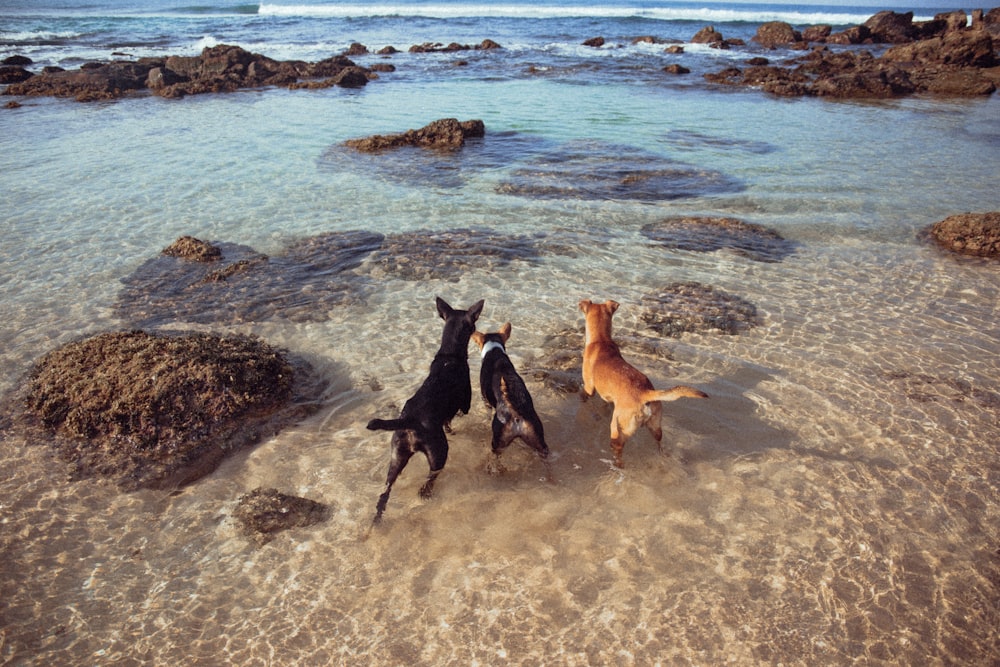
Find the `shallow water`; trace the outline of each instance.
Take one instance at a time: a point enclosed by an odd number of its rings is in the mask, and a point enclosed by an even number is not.
[[[181,234],[250,248],[280,264],[297,244],[323,234],[361,230],[387,235],[472,229],[501,249],[527,237],[540,239],[524,256],[497,263],[468,248],[465,265],[431,258],[412,274],[370,256],[346,272],[293,274],[267,316],[249,316],[238,306],[273,295],[258,284],[235,303],[221,296],[211,318],[156,316],[158,326],[256,334],[309,360],[331,383],[317,415],[230,458],[213,474],[174,493],[145,491],[124,495],[99,482],[72,482],[44,443],[0,438],[0,660],[12,664],[809,664],[994,664],[998,659],[1000,371],[1000,273],[995,263],[949,258],[917,239],[920,229],[955,212],[996,209],[1000,127],[997,99],[956,102],[920,99],[871,104],[774,99],[760,94],[625,81],[513,77],[499,80],[403,75],[354,91],[260,91],[168,101],[140,97],[101,105],[37,99],[0,115],[3,215],[0,390],[11,391],[42,353],[83,335],[131,326],[125,282]],[[552,474],[521,446],[504,453],[505,475],[486,474],[490,416],[476,396],[471,414],[456,420],[449,461],[429,502],[416,496],[427,467],[416,457],[395,485],[382,528],[366,534],[388,461],[388,435],[363,429],[371,416],[391,417],[422,380],[441,335],[434,295],[462,308],[484,297],[481,331],[513,322],[509,352],[529,384],[553,453]],[[623,471],[609,467],[608,406],[564,389],[578,376],[583,298],[618,300],[616,331],[627,356],[659,386],[693,384],[712,398],[665,405],[665,457],[643,433],[626,445]],[[642,321],[642,298],[678,281],[696,281],[755,304],[759,324],[735,336],[709,331],[664,339]],[[768,227],[795,243],[795,252],[767,263],[730,250],[703,252],[665,248],[646,237],[642,227],[676,215],[731,216]],[[338,147],[347,138],[414,128],[441,117],[483,118],[488,136],[451,161],[423,156],[357,158]],[[327,522],[285,533],[259,549],[241,534],[232,514],[239,496],[261,485],[330,504]],[[619,196],[599,177],[646,166],[714,176],[664,198]],[[504,186],[527,176],[560,186],[594,177],[588,196],[525,196]],[[563,168],[570,150],[584,153],[586,169]],[[362,298],[339,302],[327,292],[345,287]],[[469,348],[474,382],[479,357]]]

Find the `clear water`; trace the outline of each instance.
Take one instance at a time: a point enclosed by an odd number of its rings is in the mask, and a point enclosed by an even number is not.
[[[142,96],[99,105],[35,98],[0,113],[0,286],[0,391],[12,391],[42,353],[84,335],[131,326],[116,306],[125,279],[180,235],[244,245],[276,257],[299,240],[330,232],[489,229],[500,242],[522,234],[548,233],[539,258],[414,281],[366,268],[364,300],[333,307],[303,291],[294,304],[317,315],[208,323],[164,320],[161,327],[251,333],[309,359],[332,383],[319,414],[226,461],[217,472],[175,493],[147,491],[124,495],[98,482],[70,482],[43,443],[0,437],[0,659],[6,664],[993,664],[999,659],[997,610],[1000,275],[996,263],[955,260],[918,241],[920,229],[955,212],[996,210],[1000,168],[1000,106],[995,98],[960,101],[920,98],[878,103],[788,100],[663,77],[658,68],[674,58],[626,39],[648,33],[685,40],[710,20],[725,34],[751,36],[768,6],[718,6],[745,12],[732,24],[684,5],[643,6],[648,12],[684,9],[687,18],[654,18],[542,5],[543,16],[447,16],[384,18],[327,4],[288,11],[269,5],[179,8],[139,4],[111,20],[101,7],[23,8],[2,6],[4,54],[23,51],[43,64],[105,56],[121,42],[135,55],[193,52],[206,43],[233,42],[274,57],[323,58],[357,40],[372,46],[496,39],[505,52],[392,57],[397,70],[359,90],[264,90],[170,101]],[[523,448],[505,453],[506,475],[486,474],[490,416],[476,399],[471,414],[456,420],[449,461],[430,502],[416,496],[427,468],[415,458],[395,486],[383,527],[364,540],[388,461],[388,436],[363,429],[369,417],[391,415],[422,381],[440,335],[435,294],[460,307],[485,298],[481,330],[512,322],[511,356],[524,373],[546,427],[555,482]],[[582,334],[579,299],[617,299],[616,329],[629,358],[660,386],[691,383],[713,398],[666,404],[667,458],[644,433],[628,442],[623,471],[609,467],[608,408],[597,398],[585,403],[540,381],[558,341]],[[655,201],[586,196],[531,198],[502,191],[517,174],[569,149],[588,155],[584,175],[654,162],[725,176],[726,186]],[[699,281],[755,303],[762,323],[739,336],[704,333],[661,339],[640,320],[642,296],[676,281]],[[729,215],[769,227],[798,245],[782,262],[760,263],[731,252],[674,251],[651,244],[640,230],[670,215]],[[483,119],[488,136],[448,162],[409,152],[362,160],[340,147],[345,139],[414,128],[443,117]],[[331,504],[331,519],[254,548],[230,515],[239,496],[261,485]],[[689,48],[688,63],[716,70],[746,55]],[[779,11],[869,15],[872,11],[808,5]],[[578,44],[598,33],[623,46],[592,50]]]

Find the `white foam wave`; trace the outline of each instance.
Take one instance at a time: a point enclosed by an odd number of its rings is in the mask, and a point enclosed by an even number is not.
[[[463,17],[480,18],[486,17],[533,18],[566,18],[581,17],[604,18],[622,18],[635,17],[668,21],[698,21],[720,23],[736,22],[757,23],[772,21],[783,21],[796,25],[830,24],[835,25],[852,25],[864,23],[872,14],[862,14],[827,12],[809,12],[776,9],[767,11],[735,8],[703,8],[578,5],[521,4],[517,3],[498,4],[398,3],[370,4],[306,4],[284,5],[261,3],[257,14],[265,16],[333,18],[392,16],[419,16],[442,19]],[[914,20],[925,20],[917,16]]]
[[[26,31],[16,32],[0,31],[0,42],[7,43],[30,43],[35,42],[68,39],[79,37],[81,33],[70,31],[59,32],[51,31]]]

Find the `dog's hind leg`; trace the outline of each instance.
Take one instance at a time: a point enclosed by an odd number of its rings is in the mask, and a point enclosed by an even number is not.
[[[424,452],[427,458],[430,469],[430,472],[419,493],[421,498],[427,499],[431,497],[434,485],[437,477],[443,469],[447,460],[448,452],[448,446],[447,439],[443,430],[432,435],[427,435],[424,443],[425,447]]]
[[[373,520],[373,524],[380,523],[393,485],[413,454],[412,450],[407,447],[399,446],[394,438],[392,452],[392,457],[390,461],[385,487],[377,502],[376,509],[376,513]]]

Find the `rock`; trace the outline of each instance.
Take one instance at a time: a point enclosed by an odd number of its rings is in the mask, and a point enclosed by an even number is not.
[[[935,64],[962,67],[988,68],[1000,64],[994,52],[994,45],[991,35],[985,30],[951,32],[943,36],[892,47],[882,57],[885,61],[900,63],[913,63],[917,65]]]
[[[606,40],[602,37],[598,36],[593,38],[587,39],[581,45],[590,47],[597,48],[604,46]]]
[[[475,47],[478,50],[494,50],[503,48],[500,44],[490,39],[484,39],[480,44]]]
[[[685,74],[689,74],[691,70],[688,68],[678,64],[671,64],[662,68],[662,72],[663,71],[669,74],[681,75]]]
[[[394,46],[389,45],[384,47],[377,52],[378,55],[392,55],[400,52]]]
[[[162,252],[142,264],[130,275],[122,278],[123,286],[114,308],[116,317],[134,327],[156,327],[185,322],[228,327],[274,319],[298,322],[326,321],[339,315],[336,310],[340,306],[362,303],[371,286],[365,277],[354,272],[382,243],[383,235],[359,231],[345,231],[301,239],[274,257],[262,254],[246,246],[223,242],[211,244],[222,253],[218,261],[197,261],[198,255],[187,257]]]
[[[645,225],[641,230],[642,234],[659,245],[673,249],[700,252],[712,252],[723,249],[728,249],[751,260],[763,262],[779,262],[796,251],[796,244],[785,239],[778,233],[762,226],[735,218],[678,216],[667,218],[659,222]]]
[[[826,38],[825,42],[829,44],[846,45],[854,45],[863,44],[871,40],[871,31],[865,26],[855,26],[838,33],[833,33]]]
[[[692,37],[691,42],[698,44],[710,44],[725,42],[723,35],[717,31],[713,26],[707,26],[700,30]]]
[[[80,101],[115,99],[134,91],[145,89],[147,77],[151,67],[140,63],[117,62],[82,68],[75,71],[63,71],[39,74],[8,87],[4,94],[11,95],[40,96],[73,97]]]
[[[960,254],[996,258],[1000,257],[1000,212],[987,212],[985,213],[966,213],[950,216],[932,225],[927,232],[932,240],[945,249]]]
[[[172,56],[160,58],[142,58],[135,62],[87,63],[76,71],[64,71],[58,68],[46,67],[42,74],[8,87],[4,94],[15,95],[47,95],[76,98],[81,101],[117,98],[136,90],[147,90],[165,98],[177,98],[192,94],[235,91],[246,88],[280,86],[308,88],[333,86],[358,87],[366,85],[369,79],[376,77],[372,71],[359,67],[346,56],[337,56],[312,64],[299,61],[278,61],[228,44],[205,48],[199,56]],[[306,84],[295,86],[300,79],[306,79]]]
[[[825,42],[832,32],[832,27],[829,25],[814,25],[805,28],[802,32],[802,40],[808,42]]]
[[[668,285],[655,292],[643,296],[641,300],[643,308],[640,318],[647,326],[663,336],[678,337],[684,333],[717,331],[729,335],[738,335],[758,325],[758,314],[756,306],[744,299],[707,285],[695,282],[677,282]]]
[[[913,24],[913,12],[899,13],[891,11],[881,11],[869,18],[864,25],[868,30],[873,41],[881,43],[900,44],[912,41],[918,36],[919,32]]]
[[[300,377],[308,374],[307,367],[290,364],[285,353],[248,336],[221,336],[204,333],[153,334],[138,330],[103,334],[65,345],[47,354],[33,367],[24,390],[25,419],[51,433],[61,458],[73,464],[77,477],[95,476],[110,479],[127,491],[141,487],[168,488],[183,485],[211,472],[227,454],[258,439],[265,429],[276,429],[305,415],[305,397],[296,395]],[[311,400],[316,401],[322,388],[316,384]]]
[[[17,102],[12,100],[12,101],[7,102],[4,106],[5,109],[15,109],[20,108],[23,106],[21,104]]]
[[[344,53],[343,55],[348,56],[361,56],[370,54],[368,48],[364,45],[354,41]]]
[[[208,262],[217,261],[222,258],[222,253],[217,247],[193,237],[189,236],[183,236],[162,251],[163,255],[182,258],[200,262]]]
[[[15,55],[7,57],[0,61],[0,65],[20,67],[25,67],[33,64],[33,60],[23,55],[15,54]]]
[[[685,52],[683,46],[679,45],[672,45],[663,50],[665,53],[674,54],[682,54]]]
[[[324,521],[328,518],[329,509],[326,505],[306,498],[287,495],[272,488],[256,488],[239,499],[234,515],[235,519],[241,524],[244,533],[260,546],[270,542],[278,532],[297,527],[306,527]]]
[[[35,75],[31,72],[20,66],[4,66],[0,68],[0,85],[20,83],[29,79]]]
[[[790,24],[780,21],[773,21],[762,24],[758,29],[752,40],[758,43],[765,48],[774,48],[778,46],[783,46],[802,41],[802,36],[798,31],[794,30]]]
[[[408,130],[404,133],[389,135],[375,135],[365,138],[348,140],[344,144],[362,152],[374,152],[408,146],[436,149],[457,149],[464,145],[466,139],[485,136],[485,126],[481,120],[474,120],[459,122],[456,118],[437,120],[418,130]]]

